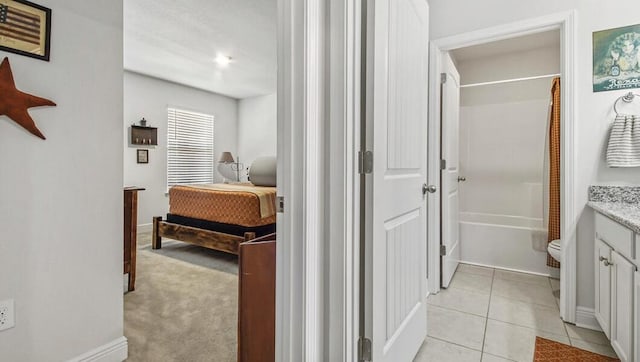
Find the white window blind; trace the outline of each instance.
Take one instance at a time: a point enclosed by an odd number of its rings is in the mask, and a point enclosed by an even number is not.
[[[168,108],[167,175],[167,188],[179,184],[213,183],[214,171],[214,116],[172,108]]]

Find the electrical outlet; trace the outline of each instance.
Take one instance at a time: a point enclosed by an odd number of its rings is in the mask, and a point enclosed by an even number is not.
[[[7,300],[0,301],[0,331],[15,327],[14,303],[14,299],[9,299]]]

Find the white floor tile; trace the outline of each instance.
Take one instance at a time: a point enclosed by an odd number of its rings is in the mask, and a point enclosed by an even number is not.
[[[430,305],[428,306],[427,329],[429,336],[435,338],[460,345],[480,351],[482,348],[482,344],[484,336],[486,318]]]
[[[606,345],[610,345],[610,342],[606,336],[603,332],[579,327],[566,323],[565,326],[567,330],[569,337],[573,340],[582,340],[588,342]]]
[[[539,304],[553,307],[557,307],[555,298],[549,285],[545,286],[539,286],[537,285],[496,278],[493,283],[492,290],[492,294],[529,303]]]
[[[469,290],[481,293],[490,294],[493,278],[489,276],[473,274],[462,272],[456,272],[449,287],[454,288]]]
[[[595,353],[611,357],[618,358],[615,352],[611,346],[588,342],[583,340],[575,339],[571,339],[571,345],[575,347]]]
[[[561,335],[565,335],[566,333],[563,322],[560,317],[559,311],[557,307],[549,307],[541,305],[528,303],[502,297],[496,295],[492,295],[490,304],[490,308],[488,318],[497,320],[548,332]]]
[[[487,353],[483,353],[482,356],[482,362],[511,362],[514,360],[507,359],[489,354]]]
[[[494,269],[492,268],[477,266],[468,264],[464,264],[460,263],[458,267],[456,272],[460,272],[479,275],[493,277],[494,271]]]
[[[489,304],[490,295],[469,290],[449,287],[451,288],[441,290],[440,293],[434,295],[430,295],[427,300],[428,304],[439,306],[445,308],[473,314],[485,317],[487,316]]]
[[[481,362],[481,352],[433,338],[427,337],[414,360],[414,362],[430,362],[434,361],[451,362]]]
[[[516,361],[528,362],[532,361],[535,347],[535,337],[539,336],[568,344],[570,343],[568,337],[560,335],[556,335],[543,331],[539,331],[529,328],[492,320],[488,320],[483,352]]]
[[[530,274],[501,270],[496,270],[494,274],[494,278],[509,280],[517,282],[533,284],[540,286],[544,286],[549,287],[550,285],[549,278],[541,276]]]

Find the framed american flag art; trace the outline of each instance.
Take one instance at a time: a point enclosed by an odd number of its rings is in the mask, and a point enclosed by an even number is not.
[[[6,51],[39,59],[49,61],[50,53],[51,9],[35,4],[25,0],[0,0],[0,50]]]

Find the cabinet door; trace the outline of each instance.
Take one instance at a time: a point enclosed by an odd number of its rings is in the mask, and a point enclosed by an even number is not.
[[[633,338],[634,350],[634,357],[636,360],[640,359],[640,272],[636,271],[634,278],[634,312],[633,316],[634,332]]]
[[[633,312],[634,276],[636,269],[634,265],[615,251],[611,252],[612,292],[612,297],[611,304],[612,308],[611,329],[611,342],[612,346],[620,358],[624,362],[633,362]]]
[[[611,330],[610,326],[611,318],[611,268],[603,263],[606,260],[610,260],[612,249],[602,241],[596,238],[595,245],[595,316],[605,334],[609,338],[611,338]]]

